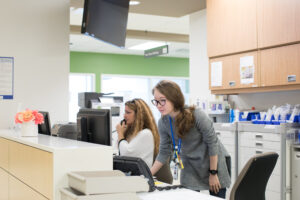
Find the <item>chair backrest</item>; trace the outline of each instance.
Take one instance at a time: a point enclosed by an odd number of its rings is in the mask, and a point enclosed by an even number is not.
[[[269,152],[267,153],[260,154],[251,158],[246,164],[238,176],[236,181],[234,184],[230,194],[230,200],[265,200],[265,192],[268,181],[277,161],[279,155],[274,152]]]

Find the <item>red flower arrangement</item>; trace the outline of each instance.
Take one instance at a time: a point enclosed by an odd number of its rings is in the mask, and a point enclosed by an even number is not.
[[[44,118],[43,115],[36,110],[34,110],[26,109],[26,110],[22,112],[18,112],[15,117],[15,123],[20,123],[34,121],[35,124],[42,124],[44,122]]]

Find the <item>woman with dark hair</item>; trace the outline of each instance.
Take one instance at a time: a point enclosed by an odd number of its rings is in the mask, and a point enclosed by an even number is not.
[[[230,176],[226,164],[225,157],[228,153],[217,137],[214,130],[212,121],[208,117],[203,111],[192,106],[188,107],[184,105],[184,97],[179,87],[175,82],[163,80],[156,85],[152,91],[154,98],[152,102],[160,112],[162,116],[158,123],[158,128],[160,136],[160,144],[158,156],[151,169],[153,176],[162,167],[172,153],[178,164],[177,166],[182,168],[180,181],[183,186],[196,191],[203,190],[209,190],[211,195],[225,198],[226,194],[226,187],[230,187]]]
[[[134,99],[125,103],[125,108],[124,121],[122,124],[118,124],[116,128],[118,135],[118,144],[120,155],[125,156],[129,156],[142,158],[151,169],[154,159],[158,153],[159,145],[159,137],[158,130],[156,125],[155,120],[149,107],[142,99]]]

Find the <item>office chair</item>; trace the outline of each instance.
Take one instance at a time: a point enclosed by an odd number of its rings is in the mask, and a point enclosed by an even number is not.
[[[270,175],[271,175],[277,161],[279,155],[274,152],[269,152],[254,156],[248,161],[238,176],[236,181],[234,184],[230,194],[230,200],[265,200],[265,192],[266,188]]]

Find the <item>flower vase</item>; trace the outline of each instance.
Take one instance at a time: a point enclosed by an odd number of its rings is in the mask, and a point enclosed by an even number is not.
[[[21,125],[21,136],[27,136],[31,137],[38,136],[38,126],[33,122],[35,121],[31,121],[27,122],[23,122]]]

